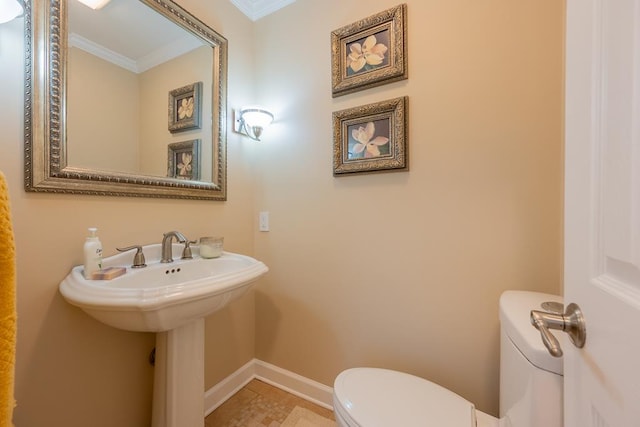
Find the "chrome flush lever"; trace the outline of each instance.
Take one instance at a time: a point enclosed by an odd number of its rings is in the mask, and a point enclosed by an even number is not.
[[[553,334],[551,334],[550,329],[557,329],[568,333],[571,341],[576,347],[583,348],[586,340],[586,327],[583,315],[578,305],[574,303],[570,303],[567,307],[564,315],[535,310],[531,310],[530,319],[533,326],[540,331],[542,340],[551,355],[555,357],[561,357],[563,353],[559,343]]]

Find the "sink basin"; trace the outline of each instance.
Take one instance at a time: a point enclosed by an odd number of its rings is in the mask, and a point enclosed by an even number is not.
[[[245,292],[256,279],[268,271],[266,264],[247,256],[226,252],[219,258],[207,259],[199,257],[199,247],[192,248],[194,259],[180,260],[183,245],[177,244],[172,245],[173,263],[161,263],[161,244],[144,246],[147,267],[136,269],[130,268],[134,255],[133,251],[112,256],[103,260],[103,267],[128,267],[125,275],[109,280],[86,280],[83,275],[83,266],[74,267],[71,272],[60,284],[60,292],[68,302],[83,309],[87,314],[108,325],[129,331],[156,332],[156,351],[154,379],[152,427],[204,427],[204,317],[220,309]]]
[[[194,260],[180,260],[183,245],[176,244],[172,246],[174,263],[160,263],[161,244],[144,246],[147,267],[136,269],[130,268],[134,251],[119,254],[103,259],[103,267],[127,266],[126,274],[111,280],[85,280],[82,266],[76,266],[60,285],[60,292],[68,302],[82,309],[91,316],[108,325],[129,331],[158,332],[171,330],[213,313],[244,293],[256,279],[269,270],[263,263],[248,256],[226,252],[219,258],[207,259],[199,257],[198,247],[193,247]]]

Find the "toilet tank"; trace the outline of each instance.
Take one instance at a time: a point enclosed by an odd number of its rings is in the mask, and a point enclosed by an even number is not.
[[[505,427],[563,427],[563,370],[562,359],[551,356],[543,344],[539,332],[530,324],[530,310],[541,310],[544,302],[562,302],[562,297],[543,293],[523,291],[505,291],[500,298],[501,346],[500,369],[500,419]]]

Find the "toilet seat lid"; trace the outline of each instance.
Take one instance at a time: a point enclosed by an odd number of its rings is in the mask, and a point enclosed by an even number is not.
[[[456,394],[436,384],[421,378],[401,372],[375,368],[354,368],[341,372],[334,382],[334,402],[336,411],[353,426],[370,427],[386,427],[394,425],[406,427],[423,427],[429,425],[441,427],[475,427],[476,423],[474,405]]]

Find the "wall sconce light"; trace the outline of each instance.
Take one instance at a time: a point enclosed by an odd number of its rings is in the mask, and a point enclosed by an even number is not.
[[[19,1],[15,0],[0,0],[0,24],[8,22],[22,15],[23,13],[23,6]]]
[[[274,119],[274,115],[264,107],[258,106],[248,106],[234,111],[234,131],[244,135],[256,141],[260,141],[260,137],[263,131]]]
[[[96,10],[100,9],[106,5],[111,0],[79,0],[81,3],[89,7],[94,10]]]

